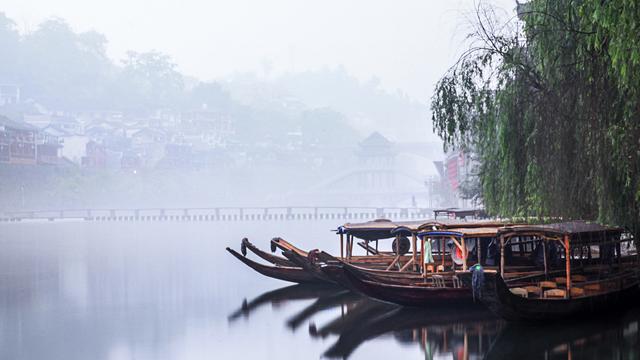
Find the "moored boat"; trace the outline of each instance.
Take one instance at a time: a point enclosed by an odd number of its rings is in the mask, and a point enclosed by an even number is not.
[[[232,249],[227,246],[226,250],[239,260],[254,270],[265,276],[285,281],[297,283],[318,283],[322,282],[305,270],[300,267],[278,266],[273,266],[261,264],[251,260]]]
[[[528,225],[505,227],[499,233],[500,255],[500,269],[486,271],[479,266],[473,266],[471,270],[457,273],[461,280],[473,289],[474,295],[492,311],[508,320],[517,321],[553,321],[573,317],[592,316],[622,309],[638,301],[640,294],[640,272],[637,255],[632,252],[634,240],[620,229],[579,221],[544,225]],[[511,259],[507,255],[524,246],[535,247],[537,258],[542,257],[535,271],[509,271],[508,266]]]
[[[241,251],[244,256],[246,256],[246,250],[248,249],[255,254],[264,260],[269,262],[275,265],[281,266],[292,267],[296,267],[297,265],[289,260],[285,258],[277,256],[261,250],[253,244],[246,238],[243,238],[241,242]]]
[[[499,228],[479,228],[424,231],[418,234],[423,250],[420,254],[420,262],[424,271],[419,273],[412,272],[385,271],[368,269],[354,265],[344,261],[334,261],[320,266],[320,270],[327,276],[339,284],[373,298],[384,301],[406,306],[429,307],[438,304],[472,304],[472,295],[469,287],[464,287],[452,270],[457,266],[466,270],[467,259],[472,253],[480,262],[486,262],[488,257],[483,255],[482,248],[487,246],[490,241],[494,240]],[[438,244],[442,250],[440,263],[436,265],[431,253],[434,244]],[[447,250],[452,257],[449,268],[445,269],[445,255]]]

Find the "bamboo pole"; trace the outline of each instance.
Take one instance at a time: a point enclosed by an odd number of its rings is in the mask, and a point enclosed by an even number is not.
[[[566,279],[567,292],[566,295],[569,299],[570,297],[571,287],[572,283],[571,278],[571,269],[570,262],[571,258],[570,254],[570,250],[569,235],[565,235],[564,238],[565,253]]]
[[[420,265],[422,268],[423,277],[426,278],[427,274],[426,275],[425,256],[425,238],[424,235],[421,239],[421,258]]]
[[[478,264],[482,265],[482,251],[481,238],[476,238],[476,242],[477,256]]]
[[[412,263],[415,265],[416,264],[417,254],[417,236],[414,231],[413,233],[412,231],[412,244],[413,250],[412,259]],[[415,270],[415,266],[414,265],[414,267]]]
[[[542,242],[543,249],[543,253],[544,269],[545,279],[547,279],[548,275],[548,268],[547,257],[546,244],[546,240],[543,239]]]
[[[350,239],[349,244],[349,257],[350,259],[353,255],[353,249],[354,237],[353,235],[349,235]]]
[[[462,270],[465,271],[467,270],[467,257],[466,248],[465,237],[462,237],[461,240],[461,250],[463,259]]]
[[[505,261],[504,256],[505,252],[504,247],[504,236],[500,236],[500,271],[501,277],[505,278],[504,277],[504,269]]]
[[[444,271],[445,259],[445,239],[443,236],[441,239],[441,263]]]

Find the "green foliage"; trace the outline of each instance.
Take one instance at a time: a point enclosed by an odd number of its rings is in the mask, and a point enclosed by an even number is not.
[[[639,37],[640,7],[635,0],[610,1],[590,0],[532,0],[521,9],[520,20],[507,33],[498,31],[509,27],[496,21],[491,8],[482,5],[478,7],[478,30],[469,37],[474,41],[471,48],[437,85],[432,104],[435,129],[448,146],[466,147],[477,153],[480,163],[479,173],[484,203],[491,213],[506,216],[529,216],[595,219],[628,227],[636,234],[640,233],[640,93],[640,42]]]

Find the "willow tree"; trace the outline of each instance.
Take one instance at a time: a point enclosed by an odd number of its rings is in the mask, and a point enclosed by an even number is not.
[[[491,6],[480,4],[477,8],[473,30],[469,35],[470,47],[437,84],[432,103],[434,128],[448,146],[466,148],[476,153],[480,163],[479,176],[484,204],[489,212],[503,216],[559,216],[567,219],[576,218],[597,219],[603,222],[626,226],[638,235],[640,228],[640,39],[640,6],[633,0],[604,1],[596,0],[533,0],[518,7],[518,17],[508,22],[499,22]]]

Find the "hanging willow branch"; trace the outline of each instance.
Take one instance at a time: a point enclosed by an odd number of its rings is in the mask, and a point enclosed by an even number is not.
[[[507,216],[560,216],[566,218],[587,218],[629,227],[635,234],[640,232],[640,46],[636,30],[640,27],[640,5],[631,0],[604,2],[597,0],[531,0],[516,19],[503,24],[498,21],[493,8],[483,3],[478,3],[472,30],[468,36],[469,47],[436,85],[432,102],[432,118],[435,132],[443,139],[447,147],[458,147],[475,152],[480,164],[478,172],[484,204],[491,213]]]

